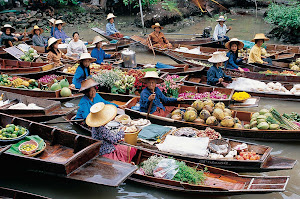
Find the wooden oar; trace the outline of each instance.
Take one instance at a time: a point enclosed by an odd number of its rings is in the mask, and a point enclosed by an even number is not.
[[[45,121],[47,122],[40,122],[43,124],[47,124],[45,125],[52,124],[58,124],[63,123],[78,122],[82,122],[85,120],[81,119],[79,120],[69,120],[63,121],[49,122]]]
[[[148,35],[148,39],[150,44],[152,48],[153,55],[155,56],[155,53],[153,47],[152,42],[149,36]]]
[[[147,120],[148,118],[153,104],[153,99],[150,103],[146,117]]]
[[[202,36],[202,34],[190,34],[176,33],[163,33],[166,35],[183,35],[196,36]]]

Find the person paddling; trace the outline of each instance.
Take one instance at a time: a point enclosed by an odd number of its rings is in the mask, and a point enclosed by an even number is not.
[[[161,31],[163,28],[159,23],[155,23],[155,25],[152,25],[151,28],[155,30],[153,32],[149,34],[147,41],[147,43],[150,49],[154,48],[152,47],[163,48],[172,48],[172,44],[169,42]]]
[[[226,35],[228,31],[232,29],[231,25],[227,30],[227,25],[226,27],[225,22],[226,20],[224,16],[220,16],[218,20],[215,20],[219,23],[215,26],[213,37],[216,41],[218,40],[222,40],[224,39],[223,43],[224,42],[225,42],[229,41],[229,37],[227,36]]]

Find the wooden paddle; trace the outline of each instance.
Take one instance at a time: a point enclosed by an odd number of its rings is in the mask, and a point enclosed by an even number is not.
[[[69,120],[63,121],[49,122],[45,121],[47,122],[40,122],[43,124],[47,124],[45,125],[52,124],[57,124],[64,123],[77,122],[81,122],[85,121],[82,119],[78,119],[80,120]]]
[[[148,35],[148,39],[150,44],[152,48],[153,55],[155,56],[155,53],[153,47],[152,42],[149,36]]]
[[[147,120],[148,118],[153,104],[153,99],[150,103],[146,117]]]

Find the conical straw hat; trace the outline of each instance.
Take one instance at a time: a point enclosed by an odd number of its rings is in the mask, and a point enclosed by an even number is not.
[[[95,44],[104,40],[103,39],[101,36],[95,36],[93,40],[92,44]]]
[[[159,74],[155,71],[150,71],[146,72],[145,76],[139,80],[143,83],[147,83],[147,80],[150,79],[156,79],[158,84],[164,82],[164,80],[157,75]]]
[[[90,59],[92,63],[93,62],[94,62],[98,59],[91,57],[90,53],[82,53],[79,60],[77,61],[80,62],[82,60],[86,59]]]
[[[40,28],[36,25],[35,25],[31,32],[32,36],[34,33],[34,31],[39,29],[40,30],[40,34],[41,34],[45,31],[41,28]]]
[[[61,43],[62,40],[61,39],[57,39],[53,37],[48,40],[48,45],[47,49],[49,50],[49,47],[56,42]]]
[[[228,60],[228,58],[225,54],[225,52],[223,52],[217,51],[219,52],[214,52],[211,58],[208,59],[209,62],[213,63],[217,63],[224,62]]]
[[[95,104],[90,108],[90,112],[86,119],[86,124],[91,127],[97,127],[102,126],[106,124],[110,121],[114,119],[117,114],[117,110],[116,106],[110,104],[106,105],[102,102],[98,102],[100,103]]]
[[[107,20],[113,18],[117,17],[112,13],[109,13],[107,16]]]
[[[250,40],[253,42],[255,42],[255,40],[260,40],[269,41],[269,37],[268,39],[263,33],[260,33],[256,34],[254,39]]]
[[[234,42],[234,43],[238,43],[238,48],[239,50],[243,48],[244,47],[244,43],[237,39],[237,38],[233,38],[225,44],[225,47],[230,50],[230,44]]]
[[[157,27],[161,28],[161,30],[164,29],[159,23],[156,23],[150,27],[153,29],[155,29]]]
[[[97,83],[94,79],[90,78],[87,79],[82,81],[81,84],[81,89],[80,87],[79,92],[81,92],[88,89],[93,87],[99,85],[99,83]]]

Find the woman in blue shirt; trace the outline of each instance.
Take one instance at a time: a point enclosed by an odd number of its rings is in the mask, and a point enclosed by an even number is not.
[[[179,101],[182,101],[183,99],[182,97],[176,98],[178,99],[174,98],[166,97],[156,85],[157,84],[162,83],[164,80],[158,76],[157,72],[153,71],[146,72],[146,75],[142,78],[139,80],[142,82],[148,85],[147,86],[141,93],[140,98],[140,111],[143,112],[148,112],[148,109],[150,105],[151,101],[153,101],[152,107],[151,108],[150,113],[153,114],[161,116],[165,116],[169,114],[174,108],[174,106],[170,106],[166,108],[164,107],[162,103],[167,104],[171,103],[175,103]]]
[[[102,63],[104,59],[106,59],[110,58],[115,57],[116,53],[112,54],[114,55],[106,54],[105,52],[102,48],[102,43],[103,39],[99,36],[97,36],[93,39],[93,43],[91,43],[96,45],[96,46],[93,50],[92,49],[91,56],[96,59],[96,62],[94,63],[100,64]]]
[[[207,75],[207,84],[213,86],[223,86],[225,87],[229,84],[224,82],[225,81],[232,81],[232,80],[231,76],[226,75],[220,67],[224,64],[222,63],[228,60],[228,57],[226,57],[224,52],[220,52],[220,51],[218,52],[214,52],[212,57],[207,60],[212,63],[213,63],[213,66],[208,70]]]
[[[75,119],[86,119],[86,118],[90,112],[90,108],[95,104],[101,102],[102,102],[105,104],[111,104],[117,107],[118,108],[126,108],[126,106],[122,105],[123,106],[118,106],[118,105],[105,100],[97,93],[96,94],[96,90],[95,86],[100,85],[96,82],[91,78],[90,78],[86,80],[85,80],[81,83],[81,87],[79,91],[84,93],[84,95],[80,101],[79,104],[79,108]]]
[[[63,32],[62,26],[66,24],[61,20],[57,20],[56,19],[55,24],[57,28],[54,33],[54,37],[57,39],[61,39],[63,43],[65,43],[67,38],[69,38],[64,31]]]
[[[109,13],[107,17],[108,22],[106,26],[106,32],[108,36],[119,38],[123,38],[123,35],[115,28],[114,19],[116,16],[115,17],[113,13]]]

